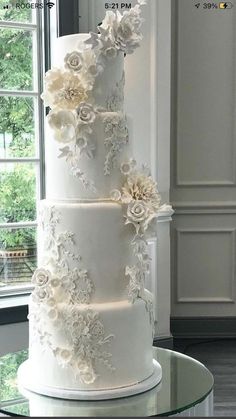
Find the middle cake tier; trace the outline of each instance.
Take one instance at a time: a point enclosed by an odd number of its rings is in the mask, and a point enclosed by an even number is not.
[[[122,205],[108,201],[81,202],[58,202],[43,200],[40,205],[38,236],[38,271],[36,276],[40,276],[40,269],[43,277],[50,276],[54,286],[54,294],[57,300],[65,301],[68,295],[74,302],[79,304],[111,302],[126,300],[128,296],[128,279],[125,275],[125,268],[133,264],[133,255],[131,243],[133,236],[132,226],[125,225]]]

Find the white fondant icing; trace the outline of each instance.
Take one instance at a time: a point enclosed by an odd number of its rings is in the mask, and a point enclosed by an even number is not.
[[[95,190],[85,188],[80,180],[72,174],[70,161],[67,161],[65,157],[58,158],[64,145],[54,140],[52,131],[47,125],[46,132],[46,186],[47,198],[56,200],[71,199],[98,199],[109,198],[110,192],[113,189],[121,186],[123,182],[123,176],[120,170],[120,163],[128,158],[131,146],[125,136],[125,131],[114,136],[109,132],[105,132],[109,121],[114,118],[115,121],[120,118],[118,113],[99,113],[93,126],[93,132],[89,135],[89,140],[94,146],[93,158],[90,158],[82,152],[77,165],[80,170],[85,173],[88,180],[94,183]],[[110,173],[105,176],[104,169],[108,156],[109,160]],[[113,143],[109,143],[109,138],[113,138]],[[71,146],[72,152],[74,146]],[[112,154],[109,154],[112,149]]]
[[[125,266],[131,264],[133,259],[132,249],[130,245],[132,238],[132,227],[124,225],[123,209],[121,205],[113,202],[103,202],[63,203],[45,200],[41,204],[41,212],[46,211],[53,205],[59,216],[59,220],[56,227],[57,235],[66,231],[73,231],[73,239],[76,244],[77,252],[81,258],[81,262],[67,256],[66,261],[68,265],[68,269],[71,271],[75,268],[87,270],[90,278],[94,285],[94,291],[91,296],[91,302],[103,303],[123,300],[128,298],[127,288],[128,280],[125,276]],[[43,229],[40,224],[38,232],[38,267],[44,266],[45,256],[50,256],[50,250],[44,248],[44,243],[48,241],[48,232]]]
[[[146,413],[147,407],[145,403],[149,403],[155,399],[157,392],[161,389],[162,369],[159,363],[153,359],[154,370],[152,375],[146,379],[133,385],[120,387],[116,389],[96,390],[83,390],[77,389],[75,390],[49,386],[35,382],[29,359],[20,366],[18,373],[18,386],[21,393],[29,399],[31,416],[34,416],[34,412],[37,412],[37,415],[46,416],[43,412],[47,411],[47,416],[58,416],[59,413],[62,416],[72,416],[73,412],[77,417],[79,412],[81,416],[90,416],[94,417],[101,416],[116,416],[114,411],[122,412],[122,416],[126,416],[125,411],[127,412],[127,416],[133,415],[134,411],[139,412],[137,416],[141,416],[142,411]],[[34,392],[45,395],[50,397],[38,397]],[[135,395],[142,393],[147,397],[140,396],[136,399]],[[152,389],[159,384],[154,393],[149,389]],[[59,399],[64,399],[62,404]],[[68,401],[73,399],[73,403]],[[79,399],[81,401],[76,403]],[[99,404],[96,402],[99,400]]]
[[[152,328],[149,322],[149,315],[146,310],[144,301],[139,299],[133,304],[127,301],[122,301],[114,303],[94,304],[88,306],[94,311],[98,313],[107,335],[113,334],[115,338],[110,341],[108,350],[112,355],[111,361],[114,369],[106,368],[98,359],[95,363],[95,367],[97,378],[93,383],[87,384],[81,381],[79,376],[76,377],[71,368],[66,368],[59,365],[56,358],[53,354],[51,348],[44,344],[34,344],[30,346],[29,358],[35,379],[40,385],[54,386],[68,389],[93,390],[112,389],[134,385],[146,379],[152,375],[154,369],[152,360],[153,356],[152,351]],[[43,319],[47,325],[47,332],[53,336],[52,343],[53,346],[68,347],[68,343],[66,331],[66,325],[61,324],[59,328],[51,321],[47,317]],[[37,327],[32,318],[30,322],[30,341],[33,340],[35,332],[34,328]],[[78,305],[73,308],[82,314],[88,310],[87,305]],[[67,305],[62,303],[58,307],[59,312],[65,313],[68,309]],[[30,307],[30,312],[36,308],[35,303],[31,302]],[[41,316],[46,316],[42,312]]]

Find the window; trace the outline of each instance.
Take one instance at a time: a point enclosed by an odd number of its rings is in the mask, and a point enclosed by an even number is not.
[[[43,111],[40,96],[42,89],[42,76],[44,68],[42,49],[42,10],[26,8],[17,9],[15,1],[0,0],[0,296],[29,292],[31,285],[30,284],[32,273],[36,267],[36,241],[37,213],[36,202],[44,195],[43,158]],[[8,8],[3,7],[8,3]],[[22,3],[26,4],[27,0]]]

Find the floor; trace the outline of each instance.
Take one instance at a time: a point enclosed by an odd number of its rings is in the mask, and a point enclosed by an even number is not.
[[[236,339],[219,340],[221,339],[212,341],[176,340],[174,346],[177,351],[185,353],[190,356],[195,358],[206,365],[212,373],[215,379],[214,394],[214,416],[232,416],[236,417]]]

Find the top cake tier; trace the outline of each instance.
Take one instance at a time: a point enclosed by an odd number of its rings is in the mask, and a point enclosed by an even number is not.
[[[81,65],[84,66],[84,79],[88,78],[90,72],[92,76],[96,74],[94,85],[91,91],[88,95],[93,104],[109,111],[118,111],[123,109],[123,98],[124,70],[124,54],[121,50],[116,52],[116,56],[103,55],[98,56],[99,50],[98,51],[85,43],[91,35],[87,33],[64,36],[56,39],[55,51],[52,60],[52,67],[61,68],[65,66],[66,59],[72,52],[80,52],[82,61]]]
[[[46,153],[46,198],[59,200],[76,199],[109,199],[111,191],[122,186],[123,176],[120,165],[127,163],[132,155],[129,143],[129,135],[126,117],[123,111],[124,93],[124,52],[111,48],[106,48],[106,54],[100,49],[86,43],[90,36],[89,34],[78,34],[58,38],[52,62],[52,70],[47,73],[45,80],[45,88],[44,99],[51,109],[47,118],[45,147]]]

